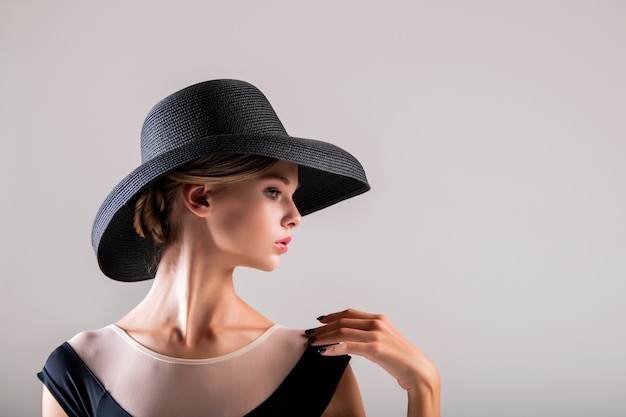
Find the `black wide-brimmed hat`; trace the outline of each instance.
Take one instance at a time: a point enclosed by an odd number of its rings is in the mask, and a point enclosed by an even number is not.
[[[133,228],[134,205],[139,195],[164,174],[195,160],[213,154],[240,154],[264,156],[298,164],[299,187],[294,196],[295,203],[302,215],[306,215],[367,191],[370,189],[364,170],[358,160],[345,150],[326,142],[289,136],[266,97],[253,85],[239,80],[224,79],[203,82],[190,86],[172,94],[155,105],[147,115],[141,131],[141,165],[124,178],[109,194],[97,213],[92,230],[92,243],[100,268],[106,276],[119,281],[139,281],[153,278],[159,258],[155,257],[157,246],[151,237],[141,238]]]

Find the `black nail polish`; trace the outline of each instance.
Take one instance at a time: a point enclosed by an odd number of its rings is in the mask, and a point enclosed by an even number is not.
[[[322,353],[326,352],[326,348],[324,347],[319,348],[318,351],[317,349],[318,353],[322,354]]]
[[[307,329],[306,331],[305,329],[305,334],[309,335],[314,333],[315,329]]]
[[[316,337],[311,337],[308,341],[309,344],[311,344],[315,342],[317,340]]]
[[[326,315],[322,315],[318,317],[317,318],[318,321],[323,319],[327,316]]]

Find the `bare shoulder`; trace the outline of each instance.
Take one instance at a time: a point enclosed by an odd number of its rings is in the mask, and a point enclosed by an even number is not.
[[[365,417],[365,412],[358,384],[355,376],[350,365],[348,365],[345,370],[343,375],[327,408],[322,416],[325,417]]]
[[[103,330],[101,329],[97,330],[93,330],[83,331],[77,334],[67,341],[74,347],[88,344],[95,338],[97,338],[99,333]]]
[[[109,326],[100,329],[84,331],[77,334],[67,341],[72,348],[81,358],[90,357],[96,352],[100,350],[107,340],[110,340],[114,332]]]

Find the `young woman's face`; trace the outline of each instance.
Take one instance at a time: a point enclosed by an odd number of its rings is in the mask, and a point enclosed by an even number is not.
[[[287,252],[287,245],[291,237],[291,231],[301,223],[301,217],[292,198],[298,186],[298,170],[295,164],[279,161],[268,171],[259,177],[226,186],[213,196],[211,214],[208,219],[211,238],[221,262],[225,262],[234,266],[246,266],[268,271],[278,267],[280,255]]]

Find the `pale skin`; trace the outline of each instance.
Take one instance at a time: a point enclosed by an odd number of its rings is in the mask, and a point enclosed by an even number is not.
[[[277,268],[282,252],[274,243],[288,236],[302,221],[292,197],[298,185],[297,165],[279,161],[262,176],[226,186],[183,184],[175,203],[174,212],[179,222],[176,240],[164,251],[152,288],[141,303],[116,323],[140,343],[157,352],[178,358],[206,358],[225,354],[246,345],[274,324],[248,305],[236,294],[233,282],[233,272],[238,265],[269,271]],[[325,348],[323,355],[359,354],[379,365],[395,378],[408,395],[407,417],[439,417],[439,376],[436,368],[428,358],[402,335],[384,316],[349,309],[319,318],[322,326],[302,334],[315,346],[339,343]],[[348,366],[325,413],[325,417],[360,417],[365,415],[358,385],[352,369]],[[63,417],[67,415],[44,386],[42,406],[42,417]]]

